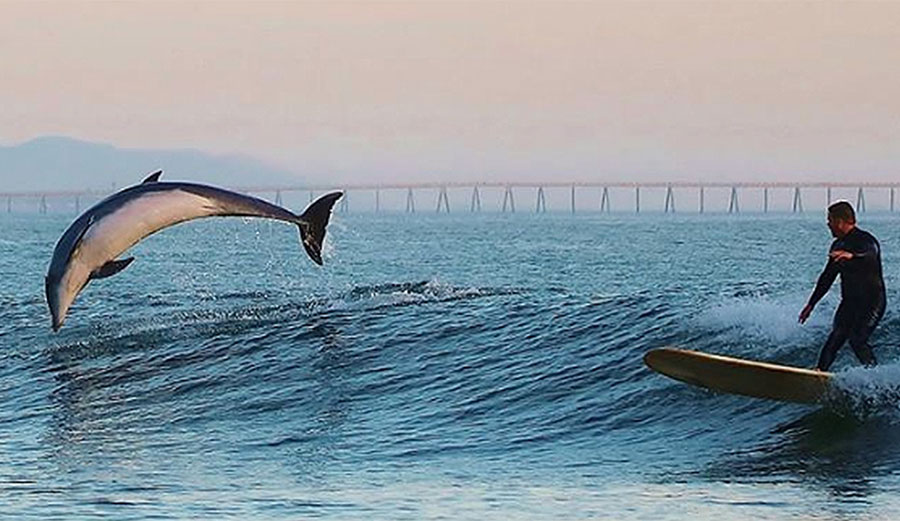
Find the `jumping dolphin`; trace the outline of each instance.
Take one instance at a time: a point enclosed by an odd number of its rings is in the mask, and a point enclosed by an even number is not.
[[[56,245],[45,280],[45,290],[54,332],[59,330],[73,301],[90,280],[109,277],[125,269],[135,258],[116,259],[119,255],[144,238],[169,226],[198,218],[214,216],[242,216],[268,218],[297,224],[304,249],[315,263],[322,265],[321,248],[333,205],[344,194],[335,192],[322,196],[308,207],[301,216],[286,209],[257,198],[206,185],[181,182],[159,182],[160,170],[148,176],[141,184],[126,188],[104,199],[79,216],[63,234]]]

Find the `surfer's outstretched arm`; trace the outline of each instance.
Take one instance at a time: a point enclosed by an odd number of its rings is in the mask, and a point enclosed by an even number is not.
[[[823,270],[818,279],[814,290],[810,297],[808,304],[814,307],[828,291],[837,277],[839,270],[836,262],[830,259]]]
[[[818,278],[817,283],[806,305],[801,311],[799,317],[799,321],[801,324],[805,322],[815,306],[828,291],[837,277],[838,271],[837,261],[830,258],[822,272]]]

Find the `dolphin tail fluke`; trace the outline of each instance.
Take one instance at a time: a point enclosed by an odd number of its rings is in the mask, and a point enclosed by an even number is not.
[[[343,196],[343,192],[332,192],[321,197],[307,207],[303,214],[299,216],[298,225],[303,245],[310,258],[317,264],[322,265],[321,250],[325,235],[327,225],[329,221],[334,203]]]

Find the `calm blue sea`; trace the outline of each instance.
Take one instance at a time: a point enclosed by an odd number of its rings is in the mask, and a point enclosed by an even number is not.
[[[332,221],[323,269],[313,265],[302,251],[293,225],[237,218],[196,221],[163,231],[135,247],[136,262],[116,277],[91,283],[77,301],[61,333],[51,334],[42,280],[56,240],[75,215],[1,214],[0,233],[0,519],[528,519],[896,519],[900,514],[900,363],[900,217],[865,213],[860,223],[882,241],[890,307],[873,340],[882,366],[872,371],[859,370],[848,348],[838,358],[839,382],[859,400],[841,408],[792,405],[710,393],[654,374],[641,363],[646,350],[667,345],[812,367],[837,303],[837,286],[803,328],[795,320],[823,265],[830,238],[822,214],[798,215],[337,214]]]

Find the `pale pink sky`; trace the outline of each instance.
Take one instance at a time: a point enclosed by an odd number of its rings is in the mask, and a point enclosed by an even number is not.
[[[129,147],[174,147],[249,154],[308,176],[327,176],[344,180],[481,180],[494,179],[791,180],[900,180],[900,3],[772,2],[668,2],[617,2],[201,3],[0,3],[0,144],[10,145],[44,134],[64,135]]]

